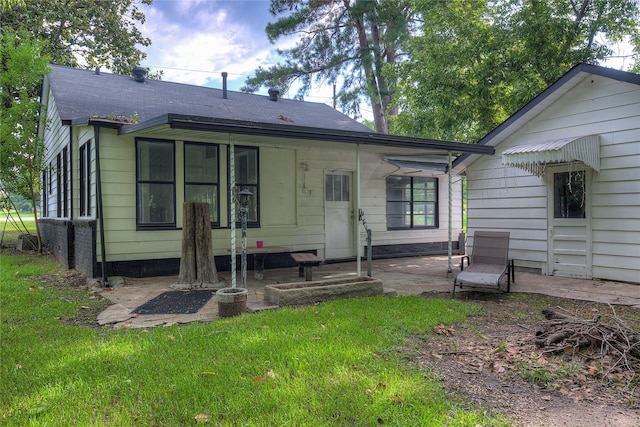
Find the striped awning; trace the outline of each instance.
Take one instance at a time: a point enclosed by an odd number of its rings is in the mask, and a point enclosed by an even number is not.
[[[587,136],[575,137],[537,143],[533,144],[517,146],[506,149],[502,154],[502,164],[506,166],[519,168],[528,171],[537,176],[543,176],[547,165],[580,162],[596,171],[600,171],[600,148],[598,135],[589,135]]]

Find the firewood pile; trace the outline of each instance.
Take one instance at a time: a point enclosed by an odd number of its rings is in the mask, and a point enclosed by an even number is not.
[[[548,309],[541,311],[547,320],[543,325],[543,330],[536,332],[535,342],[538,347],[543,348],[543,353],[559,354],[570,357],[580,355],[584,358],[602,362],[602,377],[614,376],[623,372],[628,379],[640,374],[640,333],[634,330],[616,314],[615,309],[611,306],[612,313],[611,320],[607,323],[601,322],[601,316],[597,315],[592,319],[586,319],[562,313]]]

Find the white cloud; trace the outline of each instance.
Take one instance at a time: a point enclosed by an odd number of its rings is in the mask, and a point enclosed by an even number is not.
[[[153,71],[163,70],[163,80],[203,86],[221,87],[221,72],[227,71],[230,90],[239,90],[250,75],[260,66],[267,68],[283,59],[277,53],[277,49],[290,49],[298,41],[296,36],[279,39],[276,45],[270,43],[264,31],[267,21],[275,19],[268,13],[269,1],[183,0],[157,0],[149,7],[143,8],[147,20],[140,28],[144,36],[151,39],[152,45],[146,48],[147,58],[142,65],[149,67]],[[332,104],[332,87],[315,87],[305,100]],[[292,97],[296,92],[295,87],[286,95]],[[266,94],[267,89],[260,90]]]
[[[253,28],[247,23],[232,20],[228,11],[220,7],[220,2],[181,1],[179,2],[160,2],[159,6],[153,5],[145,10],[147,21],[140,27],[143,34],[151,39],[152,45],[146,49],[147,59],[143,65],[150,67],[152,71],[163,70],[165,80],[198,85],[210,85],[221,80],[220,72],[228,71],[230,83],[235,80],[238,87],[253,71],[275,52],[275,47],[270,44],[262,28]],[[228,5],[233,3],[223,2]]]

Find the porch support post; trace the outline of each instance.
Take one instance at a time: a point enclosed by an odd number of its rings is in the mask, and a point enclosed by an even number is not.
[[[452,274],[452,154],[450,150],[448,153],[448,268],[447,272]]]
[[[229,186],[230,190],[229,195],[230,217],[230,230],[231,234],[230,238],[231,244],[231,287],[236,288],[237,281],[236,276],[236,219],[235,196],[235,156],[234,143],[230,133],[229,136],[229,160],[230,158],[229,167]]]
[[[356,149],[356,160],[355,193],[355,211],[353,215],[353,225],[356,236],[356,254],[357,276],[360,277],[361,275],[361,235],[359,229],[359,214],[361,205],[360,204],[360,144],[357,144]]]

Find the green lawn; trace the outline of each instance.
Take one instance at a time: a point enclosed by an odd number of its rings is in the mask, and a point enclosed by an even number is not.
[[[411,364],[406,349],[408,335],[429,336],[435,324],[457,322],[479,309],[474,305],[454,300],[425,299],[417,297],[380,297],[343,300],[302,308],[290,308],[183,326],[117,330],[71,325],[65,321],[96,305],[104,304],[87,291],[64,286],[64,273],[49,257],[5,254],[0,257],[0,344],[0,424],[4,426],[168,426],[197,425],[232,426],[472,426],[506,425],[445,392],[435,374]]]
[[[15,223],[7,218],[6,212],[0,212],[0,238],[3,247],[15,247],[17,244],[19,235],[23,234],[25,230],[19,230],[15,227]],[[21,214],[21,218],[27,231],[32,234],[36,234],[36,224],[33,214]],[[17,217],[14,213],[12,216],[15,221],[22,226],[19,222]]]

